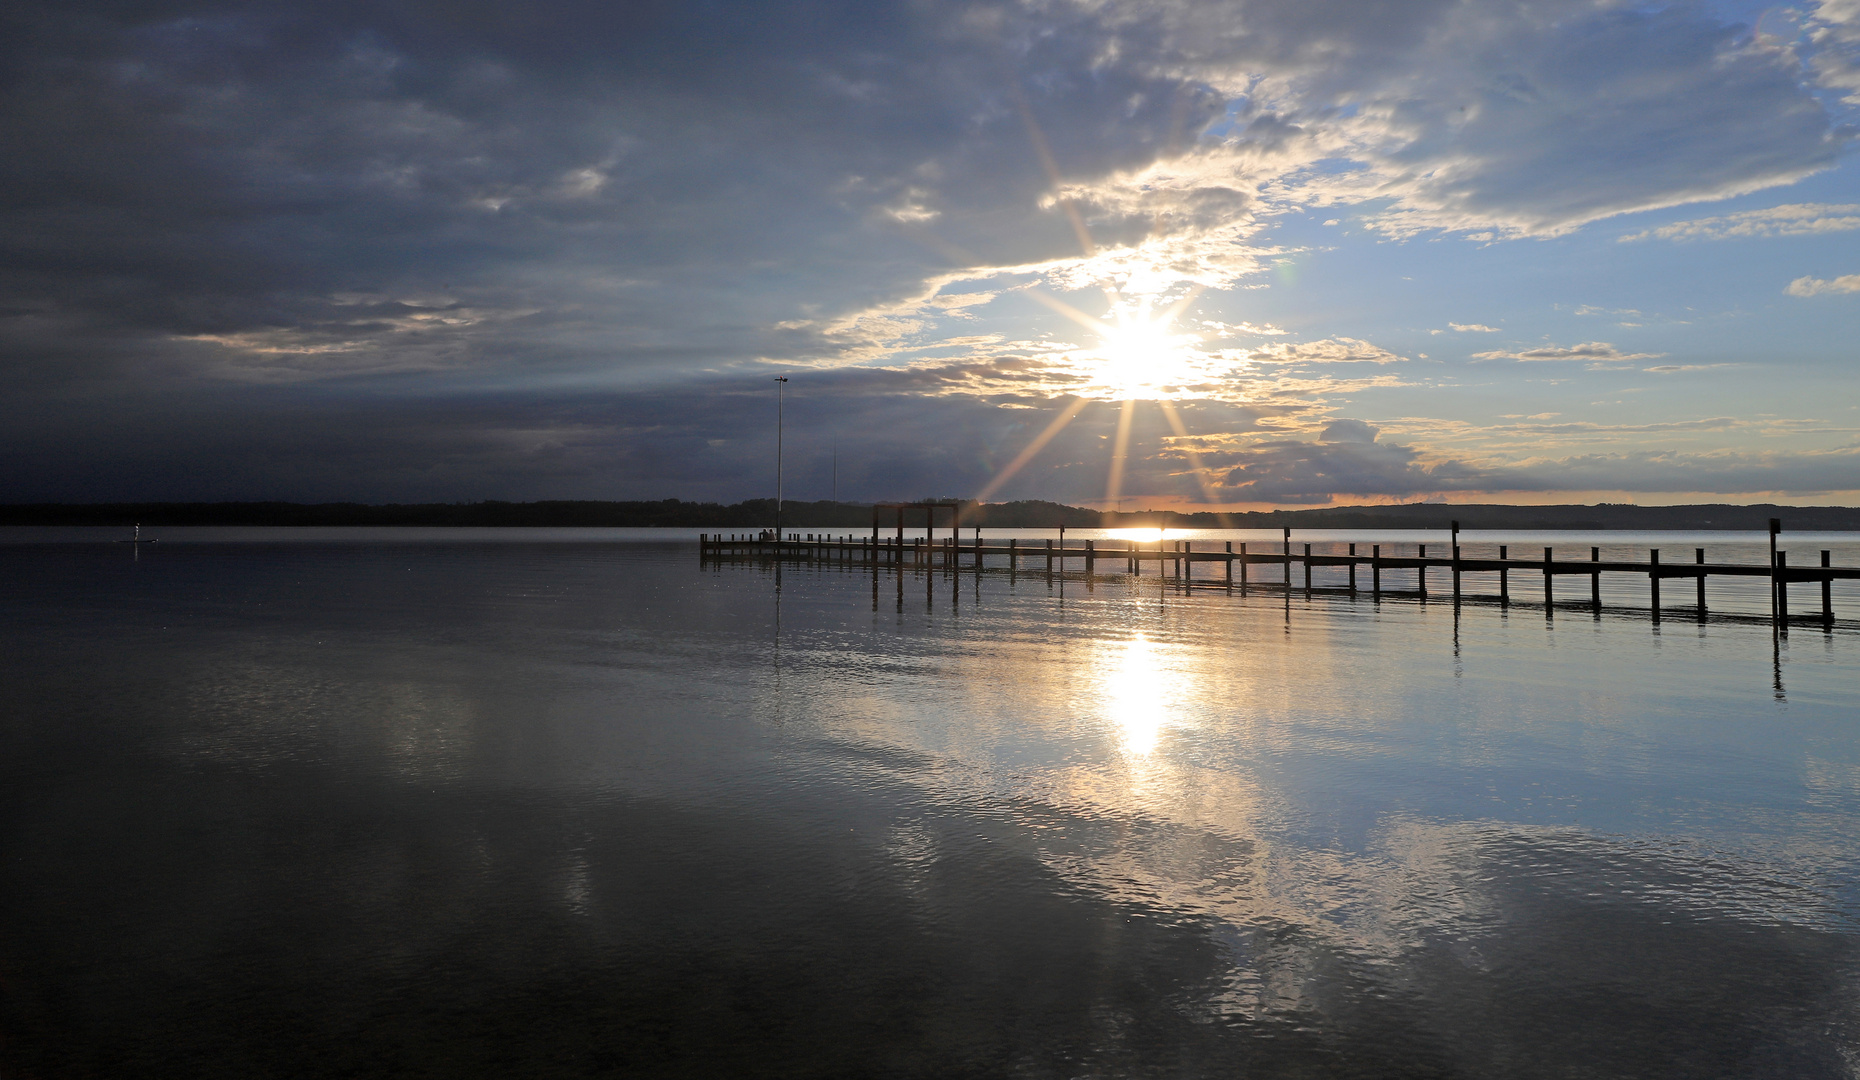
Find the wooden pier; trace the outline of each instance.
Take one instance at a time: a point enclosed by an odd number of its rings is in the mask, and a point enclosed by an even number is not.
[[[1309,543],[1294,546],[1288,529],[1276,550],[1249,550],[1249,542],[1207,542],[1199,550],[1193,541],[1064,540],[1021,541],[983,541],[979,527],[967,543],[952,529],[949,537],[904,537],[901,524],[895,536],[805,533],[740,535],[701,534],[701,561],[786,560],[882,568],[1059,573],[1082,573],[1088,580],[1108,575],[1157,575],[1182,588],[1272,591],[1402,597],[1512,602],[1513,575],[1540,579],[1544,611],[1577,606],[1602,611],[1601,576],[1608,573],[1646,576],[1653,619],[1659,620],[1663,612],[1708,617],[1706,582],[1711,577],[1768,578],[1773,624],[1833,624],[1832,582],[1860,579],[1860,567],[1833,567],[1829,551],[1820,551],[1819,565],[1793,565],[1775,546],[1780,524],[1773,521],[1770,536],[1771,564],[1708,563],[1704,548],[1694,548],[1692,561],[1662,561],[1660,549],[1650,549],[1647,562],[1602,560],[1599,547],[1589,547],[1588,559],[1557,558],[1552,547],[1542,548],[1542,557],[1517,558],[1502,544],[1496,558],[1466,558],[1456,541],[1442,555],[1428,555],[1428,544],[1417,544],[1415,555],[1384,555],[1381,544],[1349,543],[1346,553],[1315,553]],[[1661,584],[1668,579],[1691,579],[1696,603],[1685,608],[1661,608]],[[1788,585],[1820,584],[1820,611],[1791,616]],[[1556,597],[1557,577],[1588,577],[1587,601]],[[1496,593],[1464,592],[1462,578],[1469,574],[1495,575]],[[1314,568],[1346,570],[1346,585],[1313,588]],[[1389,572],[1404,572],[1401,583],[1383,581]]]

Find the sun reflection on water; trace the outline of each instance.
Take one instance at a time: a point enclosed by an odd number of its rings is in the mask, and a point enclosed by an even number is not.
[[[1120,750],[1133,757],[1146,758],[1154,752],[1169,721],[1170,689],[1159,650],[1141,633],[1125,643],[1105,676],[1104,699],[1108,715],[1116,728]]]

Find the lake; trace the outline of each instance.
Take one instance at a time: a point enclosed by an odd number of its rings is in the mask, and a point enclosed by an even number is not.
[[[1832,630],[1604,611],[1254,591],[1176,590],[1157,577],[892,572],[824,565],[699,564],[694,530],[166,529],[138,550],[94,529],[0,529],[0,851],[0,1076],[1853,1077],[1860,1060],[1860,594],[1838,588]],[[1761,536],[1466,533],[1461,544],[1571,549],[1762,562]],[[1860,536],[1784,536],[1793,563],[1860,564]],[[1324,533],[1300,541],[1446,544],[1446,536]],[[1609,581],[1609,602],[1646,607],[1645,579]],[[1748,596],[1725,584],[1725,610],[1760,610],[1762,583]]]

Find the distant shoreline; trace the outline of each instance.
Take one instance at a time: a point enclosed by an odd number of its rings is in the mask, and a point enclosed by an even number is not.
[[[1772,517],[1794,531],[1860,530],[1860,507],[1707,504],[1656,506],[1605,503],[1592,505],[1416,504],[1333,507],[1239,513],[1154,511],[1106,512],[1038,500],[963,507],[963,525],[999,528],[1118,527],[1354,529],[1439,529],[1457,520],[1464,529],[1549,530],[1696,530],[1763,531]],[[571,501],[396,504],[249,502],[192,503],[0,504],[0,525],[294,526],[619,527],[758,529],[774,525],[774,499],[728,504],[672,501]],[[782,512],[784,528],[869,529],[874,521],[871,503],[787,501]],[[919,511],[906,513],[906,527],[921,528],[924,515]],[[881,524],[894,526],[895,511],[881,511]],[[938,526],[948,525],[947,513],[938,513]]]

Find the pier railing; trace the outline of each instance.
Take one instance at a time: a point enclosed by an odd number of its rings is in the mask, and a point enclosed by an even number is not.
[[[1691,561],[1663,561],[1661,549],[1650,549],[1647,561],[1602,560],[1600,547],[1589,547],[1587,558],[1558,557],[1553,547],[1543,547],[1541,556],[1513,557],[1508,545],[1498,545],[1498,558],[1467,558],[1455,542],[1441,555],[1428,555],[1428,544],[1416,544],[1416,555],[1383,554],[1382,544],[1348,543],[1346,552],[1314,552],[1310,543],[1294,545],[1288,529],[1277,550],[1250,550],[1249,542],[1205,541],[1200,549],[1191,540],[1098,540],[984,541],[978,529],[972,541],[951,537],[858,536],[804,533],[739,535],[702,534],[699,554],[703,561],[788,560],[880,567],[1082,573],[1086,576],[1157,574],[1185,589],[1198,588],[1339,593],[1465,600],[1462,579],[1467,574],[1496,574],[1496,592],[1477,596],[1510,605],[1514,586],[1540,578],[1545,611],[1577,604],[1602,610],[1602,574],[1645,575],[1654,619],[1662,616],[1661,582],[1690,579],[1695,593],[1691,613],[1702,619],[1709,613],[1705,583],[1712,577],[1769,579],[1772,621],[1781,627],[1791,622],[1789,584],[1820,584],[1820,611],[1792,617],[1798,622],[1834,622],[1832,582],[1860,579],[1860,567],[1832,566],[1830,550],[1819,551],[1819,565],[1789,565],[1786,551],[1775,550],[1773,522],[1770,564],[1707,562],[1705,548],[1693,548]],[[1555,595],[1557,577],[1588,577],[1588,602]],[[1346,584],[1313,588],[1313,570],[1323,568],[1346,570]],[[1389,571],[1413,571],[1411,589],[1383,579]]]

